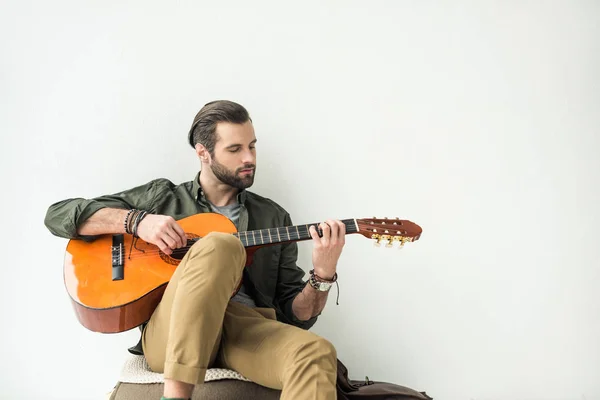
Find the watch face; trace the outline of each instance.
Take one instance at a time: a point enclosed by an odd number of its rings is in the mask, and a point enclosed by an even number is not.
[[[322,291],[328,291],[331,286],[331,283],[319,282],[319,290]]]

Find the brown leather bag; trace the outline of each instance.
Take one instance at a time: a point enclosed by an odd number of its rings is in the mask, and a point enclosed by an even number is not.
[[[390,383],[372,381],[368,380],[362,381],[348,379],[348,370],[338,358],[337,363],[337,400],[358,400],[362,399],[375,400],[434,400],[424,392],[420,392],[406,387]]]

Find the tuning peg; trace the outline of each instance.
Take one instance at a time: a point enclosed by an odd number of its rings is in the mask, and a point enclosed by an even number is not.
[[[378,243],[382,240],[387,241],[386,247],[390,247],[389,245],[393,240],[391,236],[389,235],[380,235],[378,239]]]
[[[393,247],[393,241],[391,238],[386,245],[386,248],[390,248]]]
[[[404,244],[409,241],[410,241],[410,238],[402,237],[399,239],[400,243],[399,250],[403,249],[404,248]]]
[[[375,233],[371,235],[371,238],[375,240],[374,244],[377,248],[378,247],[380,246],[381,236],[378,234]]]

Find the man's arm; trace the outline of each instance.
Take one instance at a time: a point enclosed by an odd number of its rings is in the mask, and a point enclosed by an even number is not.
[[[125,212],[130,209],[135,208],[152,212],[157,191],[157,181],[152,181],[146,184],[114,194],[105,195],[89,199],[81,198],[71,198],[54,203],[48,208],[44,223],[51,233],[62,238],[75,239],[93,240],[95,235],[103,234],[122,233],[124,230],[123,226],[119,227],[116,220],[119,215],[115,213],[121,211]],[[96,216],[94,223],[90,225],[93,229],[80,232],[80,228],[97,212],[103,209],[114,209],[107,214],[106,210],[99,216],[108,217],[107,221]],[[124,214],[120,224],[124,222]]]
[[[314,226],[310,226],[310,232],[314,245],[312,261],[315,275],[325,280],[331,281],[336,272],[338,261],[345,243],[345,225],[340,221],[329,220],[319,225],[323,233],[322,237],[319,236]],[[303,289],[295,298],[292,304],[292,308],[293,312],[298,319],[302,321],[306,321],[315,316],[319,315],[325,307],[329,291],[325,292],[319,291],[307,283]]]
[[[171,254],[172,250],[187,245],[187,238],[185,232],[177,222],[171,216],[147,214],[139,223],[137,230],[137,234],[141,239],[158,246],[165,254]],[[128,211],[124,210],[104,208],[95,213],[80,226],[77,231],[79,235],[92,235],[125,233],[125,221]]]
[[[325,307],[328,295],[329,292],[324,292],[314,289],[311,285],[307,283],[302,290],[295,298],[292,304],[292,310],[296,317],[301,321],[306,321],[320,314]]]
[[[45,225],[56,236],[71,239],[77,238],[87,240],[93,240],[95,236],[105,234],[118,234],[125,233],[125,219],[129,209],[135,208],[152,212],[154,207],[153,200],[156,195],[156,180],[144,185],[112,195],[103,196],[92,199],[84,199],[80,198],[64,200],[51,205],[46,213]],[[172,250],[183,246],[188,242],[183,230],[171,216],[147,214],[139,224],[137,232],[139,237],[147,242],[155,244],[166,254],[171,254]]]
[[[76,231],[79,236],[93,236],[105,234],[120,234],[125,233],[124,222],[128,212],[128,210],[123,209],[103,208],[94,213],[79,226]]]

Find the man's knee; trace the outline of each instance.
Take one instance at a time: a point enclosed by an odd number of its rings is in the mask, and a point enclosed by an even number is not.
[[[298,362],[304,360],[309,360],[326,366],[331,364],[336,365],[337,355],[336,349],[331,342],[324,338],[317,335],[314,335],[313,337],[300,345],[295,353],[294,362]]]
[[[323,358],[331,362],[333,360],[334,364],[337,357],[337,353],[335,348],[333,344],[329,341],[323,338],[319,337],[316,342],[317,353],[321,354]]]
[[[245,254],[245,248],[238,238],[229,233],[215,232],[211,232],[199,240],[190,248],[190,252],[194,253],[203,251],[218,252],[226,255],[239,256]]]
[[[238,253],[246,250],[245,249],[241,241],[237,237],[230,233],[215,232],[211,232],[199,240],[197,244],[199,244],[212,247],[212,248],[221,250],[227,253]]]
[[[188,256],[188,264],[195,265],[202,265],[205,263],[195,261],[205,260],[208,257],[212,257],[223,264],[221,268],[232,268],[236,271],[240,270],[244,267],[246,259],[246,254],[244,246],[238,238],[229,233],[216,232],[212,232],[199,240],[190,248]],[[214,267],[214,264],[209,267]]]

